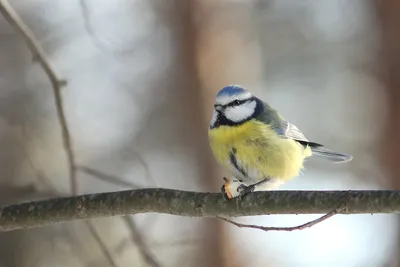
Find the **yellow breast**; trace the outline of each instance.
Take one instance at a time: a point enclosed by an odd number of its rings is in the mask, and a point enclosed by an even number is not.
[[[285,180],[290,179],[298,175],[303,166],[304,158],[311,154],[309,148],[305,149],[297,142],[291,139],[283,139],[274,131],[264,124],[255,120],[251,120],[238,126],[221,126],[217,128],[209,130],[209,139],[212,150],[218,162],[236,174],[242,173],[250,179],[256,182],[269,177],[274,177]],[[233,151],[236,162],[242,170],[242,172],[238,172],[232,163],[231,158]]]

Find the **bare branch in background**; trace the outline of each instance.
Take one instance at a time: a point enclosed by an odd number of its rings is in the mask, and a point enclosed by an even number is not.
[[[105,173],[99,170],[80,164],[76,167],[78,172],[79,171],[80,171],[93,176],[93,177],[98,179],[118,186],[127,187],[134,189],[136,188],[140,188],[142,187],[137,185],[131,182],[125,180],[119,177]],[[133,151],[132,152],[134,153],[134,157],[142,164],[145,170],[147,175],[146,178],[151,182],[147,185],[156,187],[157,185],[156,181],[153,178],[150,173],[148,164],[145,161],[139,154]]]
[[[147,179],[150,181],[151,185],[148,186],[152,186],[157,187],[157,184],[155,180],[152,176],[150,172],[150,171],[149,167],[147,163],[143,158],[141,155],[134,151],[131,151],[136,159],[142,164],[145,170],[147,175],[146,178]]]
[[[338,212],[336,209],[325,215],[314,220],[308,222],[304,224],[292,227],[268,227],[256,225],[252,225],[239,223],[223,217],[216,217],[218,218],[229,223],[234,225],[240,228],[249,228],[261,230],[266,232],[271,231],[290,231],[301,230],[312,227],[313,226],[337,214]]]
[[[92,223],[93,222],[87,221],[86,224],[87,225],[89,229],[91,234],[99,245],[101,250],[102,250],[103,255],[105,256],[110,265],[110,266],[114,267],[118,267],[118,266],[113,257],[110,251],[107,247],[103,241]]]
[[[91,16],[88,4],[87,5],[87,0],[79,0],[80,7],[83,19],[84,26],[85,30],[89,36],[95,46],[101,51],[108,54],[113,55],[124,56],[133,54],[137,49],[136,47],[139,45],[144,45],[148,40],[146,39],[139,43],[140,44],[131,45],[130,44],[129,49],[116,49],[114,50],[98,37],[93,26],[91,22]],[[150,32],[152,32],[151,29]]]
[[[161,266],[156,260],[142,238],[142,237],[138,228],[133,218],[129,216],[124,216],[123,219],[124,221],[127,225],[132,235],[132,241],[137,245],[139,250],[147,264],[150,266],[155,267],[159,267]]]
[[[0,12],[12,27],[21,34],[32,54],[34,59],[39,63],[50,80],[53,90],[58,119],[59,121],[62,133],[63,145],[67,155],[69,168],[69,176],[71,184],[71,191],[73,195],[76,195],[78,190],[77,185],[75,161],[75,157],[73,151],[71,138],[69,132],[67,121],[63,107],[62,101],[61,88],[67,85],[67,81],[58,77],[54,69],[52,68],[46,55],[33,33],[11,6],[7,0],[0,0]]]
[[[104,256],[108,262],[109,262],[110,266],[117,267],[117,265],[111,253],[108,249],[98,233],[94,226],[92,222],[88,220],[89,221],[85,221],[85,223],[89,230],[91,234],[100,248]],[[34,165],[31,159],[27,156],[27,158],[31,167],[37,172],[39,180],[44,184],[50,189],[51,189],[51,192],[54,192],[53,195],[55,194],[62,195],[62,193],[57,190],[52,184],[50,180]]]
[[[48,76],[54,88],[55,87],[60,88],[67,85],[67,81],[59,77],[51,66],[49,61],[45,53],[37,40],[32,32],[26,24],[22,20],[12,7],[7,0],[0,0],[0,12],[6,20],[15,30],[21,34],[31,52],[33,57],[42,67],[45,72]]]
[[[131,239],[137,246],[145,261],[151,266],[155,267],[159,267],[160,265],[151,254],[151,253],[144,241],[140,232],[136,225],[136,224],[133,218],[129,216],[124,216],[122,218],[131,233]],[[131,187],[134,188],[140,188],[133,184],[124,181],[120,178],[106,174],[97,170],[87,167],[83,166],[79,166],[78,169],[87,173],[99,179],[113,184]],[[143,160],[144,167],[147,169],[147,166]],[[142,160],[141,157],[138,158]]]
[[[69,176],[71,184],[71,191],[73,195],[76,195],[78,189],[76,175],[77,166],[76,166],[74,153],[72,147],[72,143],[63,106],[61,92],[61,88],[68,83],[64,80],[60,79],[51,66],[44,51],[30,29],[22,20],[14,10],[7,0],[0,0],[0,11],[7,20],[23,37],[29,48],[30,49],[34,59],[40,63],[46,74],[51,82],[53,88],[58,117],[62,133],[63,145],[67,154],[69,169]],[[81,165],[80,169],[85,172],[95,176],[100,179],[117,184],[134,188],[138,188],[133,184],[112,176],[107,175],[93,169]],[[112,267],[118,267],[110,252],[107,248],[91,222],[87,220],[86,224],[91,233],[100,247],[104,255]],[[143,242],[138,244],[138,245],[147,262],[153,266],[159,266],[156,261],[152,259]],[[141,241],[141,235],[137,232],[132,232],[132,223],[130,229],[135,237],[135,241]],[[81,1],[83,12],[87,11],[85,1]],[[89,19],[85,17],[85,24],[90,31]],[[39,178],[43,179],[43,177],[39,172]],[[144,161],[142,162],[147,170],[147,167]],[[33,164],[30,160],[30,162],[33,167]],[[51,184],[48,185],[52,188]]]
[[[103,45],[96,35],[90,21],[90,15],[88,6],[86,2],[86,0],[81,0],[79,1],[83,19],[84,25],[84,27],[87,33],[92,40],[94,45],[100,50],[109,53],[113,54],[113,51],[110,51],[107,46]]]
[[[140,187],[130,182],[125,181],[122,179],[118,177],[112,175],[106,174],[102,172],[83,165],[78,165],[77,170],[81,171],[90,175],[91,175],[96,178],[103,181],[120,186],[132,188],[138,188]]]
[[[71,191],[74,196],[78,193],[78,188],[76,176],[77,167],[75,161],[75,156],[73,151],[71,138],[66,117],[64,110],[62,101],[61,88],[67,85],[67,81],[58,77],[55,71],[51,66],[47,57],[41,46],[33,33],[14,10],[7,0],[0,0],[0,11],[7,21],[21,34],[32,54],[34,61],[40,62],[39,63],[50,80],[53,90],[59,123],[61,128],[62,134],[63,145],[67,155],[67,160],[69,167],[69,175],[71,186]],[[151,255],[144,243],[140,234],[135,227],[135,223],[132,218],[126,216],[125,220],[132,234],[132,239],[138,246],[147,263],[153,266],[160,266]],[[100,247],[110,266],[118,267],[113,257],[93,225],[90,221],[86,221],[86,225]],[[81,166],[80,170],[95,176],[100,179],[117,184],[134,188],[138,187],[113,176],[107,175],[87,167]],[[82,0],[81,4],[85,22],[85,26],[88,32],[93,38],[97,40],[92,32],[89,20],[87,7],[84,0]],[[48,180],[43,176],[41,172],[38,172],[39,179]],[[148,172],[148,167],[139,155],[140,160]],[[52,184],[48,181],[48,186],[52,189]],[[30,161],[31,166],[36,169],[31,160]],[[56,193],[58,191],[53,188]]]
[[[67,197],[26,203],[7,206],[0,208],[0,231],[4,231],[43,226],[73,220],[155,212],[174,215],[196,217],[230,217],[276,214],[322,214],[336,209],[338,214],[400,213],[400,191],[381,190],[363,191],[279,191],[257,192],[248,195],[241,201],[237,199],[225,202],[220,193],[206,193],[157,188],[149,188],[106,193],[90,194],[72,197]]]

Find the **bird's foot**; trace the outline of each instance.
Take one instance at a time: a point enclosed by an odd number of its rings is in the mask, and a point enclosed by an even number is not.
[[[225,182],[223,186],[221,188],[221,192],[225,200],[229,200],[233,198],[238,197],[240,193],[239,192],[239,188],[243,186],[245,186],[242,182],[241,180],[233,179],[229,179],[225,177],[223,177],[223,179]]]
[[[243,200],[243,197],[250,193],[254,192],[255,188],[255,184],[249,186],[243,185],[245,184],[241,184],[237,189],[239,199],[242,200]]]

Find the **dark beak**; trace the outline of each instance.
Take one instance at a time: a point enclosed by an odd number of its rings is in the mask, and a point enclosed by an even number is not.
[[[223,111],[223,107],[220,105],[214,105],[214,109],[218,112],[222,112]]]

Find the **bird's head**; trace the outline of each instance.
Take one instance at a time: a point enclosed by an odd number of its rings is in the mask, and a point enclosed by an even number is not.
[[[239,125],[251,119],[257,115],[260,107],[260,100],[254,96],[248,91],[242,87],[238,85],[229,85],[222,88],[218,93],[216,97],[216,101],[214,106],[213,115],[210,124],[210,128],[216,128],[222,125],[233,126]]]

